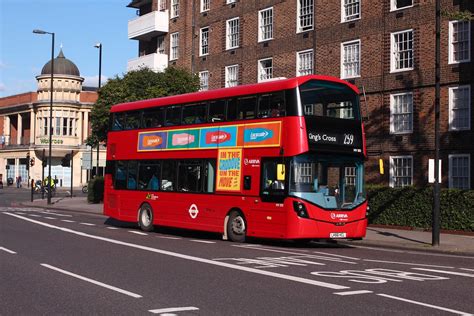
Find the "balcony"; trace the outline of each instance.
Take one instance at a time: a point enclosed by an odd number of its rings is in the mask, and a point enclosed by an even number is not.
[[[154,11],[150,13],[140,16],[128,22],[128,38],[136,40],[146,40],[151,38],[168,32],[169,28],[169,17],[168,10],[163,11]]]
[[[153,53],[133,59],[128,61],[127,71],[138,70],[141,68],[148,68],[156,72],[162,72],[168,65],[168,54],[163,54]]]

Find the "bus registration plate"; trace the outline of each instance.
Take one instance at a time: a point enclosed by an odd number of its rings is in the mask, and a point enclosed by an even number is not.
[[[339,232],[335,233],[330,233],[330,238],[346,238],[346,233],[344,232]]]

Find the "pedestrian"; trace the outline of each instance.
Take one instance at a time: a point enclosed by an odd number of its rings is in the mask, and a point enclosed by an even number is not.
[[[19,176],[16,178],[17,188],[21,188],[21,183],[22,179],[21,176]]]

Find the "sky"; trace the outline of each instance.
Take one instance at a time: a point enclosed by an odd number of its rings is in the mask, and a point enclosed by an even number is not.
[[[37,83],[35,77],[41,73],[41,69],[51,58],[51,35],[41,35],[32,33],[33,28],[55,33],[55,57],[58,55],[61,45],[66,58],[75,63],[85,81],[83,85],[88,86],[97,86],[98,82],[99,62],[99,50],[93,46],[98,42],[102,42],[102,84],[109,78],[126,73],[127,61],[138,56],[138,42],[128,39],[128,21],[136,17],[135,9],[125,7],[131,0],[0,0],[0,97],[8,96],[37,90]]]

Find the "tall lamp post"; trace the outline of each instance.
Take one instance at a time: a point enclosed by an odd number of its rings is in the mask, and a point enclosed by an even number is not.
[[[101,87],[101,73],[102,55],[102,43],[98,42],[100,43],[97,43],[93,46],[99,49],[99,72],[98,85],[98,89],[102,88]],[[96,171],[96,176],[98,175],[99,171],[99,152],[100,144],[98,140],[97,148],[97,152]]]
[[[49,34],[52,36],[51,59],[51,76],[50,81],[51,79],[50,86],[50,107],[49,130],[49,152],[48,161],[49,159],[48,168],[48,189],[47,204],[51,204],[51,173],[52,151],[52,123],[53,101],[53,91],[54,57],[54,52],[55,32],[47,32],[43,30],[35,29],[32,33],[39,34]]]

